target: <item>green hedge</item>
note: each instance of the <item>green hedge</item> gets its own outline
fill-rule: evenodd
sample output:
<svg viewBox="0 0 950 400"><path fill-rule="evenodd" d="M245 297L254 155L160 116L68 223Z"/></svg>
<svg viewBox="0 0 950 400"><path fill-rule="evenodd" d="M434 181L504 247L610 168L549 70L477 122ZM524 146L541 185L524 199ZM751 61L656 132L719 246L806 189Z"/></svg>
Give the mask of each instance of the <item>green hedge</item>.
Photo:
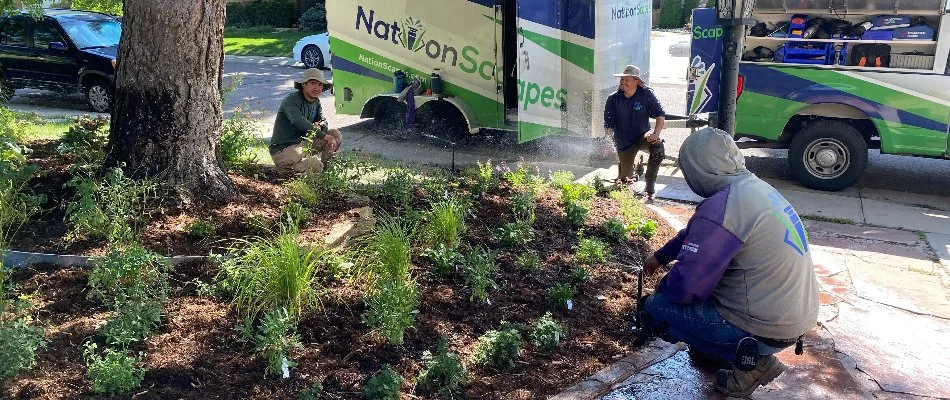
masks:
<svg viewBox="0 0 950 400"><path fill-rule="evenodd" d="M226 26L244 28L263 26L270 26L278 28L283 28L290 27L295 24L299 15L296 10L295 3L285 0L255 0L255 1L236 3L229 3L226 7Z"/></svg>
<svg viewBox="0 0 950 400"><path fill-rule="evenodd" d="M677 28L682 27L686 24L683 18L683 7L682 0L663 0L661 7L658 25L659 28Z"/></svg>

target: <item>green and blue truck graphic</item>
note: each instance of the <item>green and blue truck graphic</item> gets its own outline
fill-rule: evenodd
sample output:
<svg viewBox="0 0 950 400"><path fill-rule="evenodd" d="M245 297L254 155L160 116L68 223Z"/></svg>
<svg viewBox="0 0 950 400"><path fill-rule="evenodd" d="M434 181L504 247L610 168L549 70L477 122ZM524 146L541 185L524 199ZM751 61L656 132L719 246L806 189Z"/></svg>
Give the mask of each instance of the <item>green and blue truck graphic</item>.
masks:
<svg viewBox="0 0 950 400"><path fill-rule="evenodd" d="M392 118L392 111L405 108L394 91L393 73L400 70L410 79L417 78L425 89L430 87L430 75L438 68L444 95L422 95L415 98L415 107L449 118L466 132L475 133L483 128L516 131L520 143L549 135L569 135L589 137L602 134L603 107L607 96L617 89L618 80L612 75L628 64L639 65L649 80L649 47L652 3L643 0L335 0L327 4L333 64L335 106L338 113L377 118Z"/></svg>
<svg viewBox="0 0 950 400"><path fill-rule="evenodd" d="M869 149L880 149L880 153L937 158L950 158L950 50L950 21L946 0L904 0L894 6L906 9L897 12L925 19L937 27L934 39L901 41L870 41L889 45L893 57L907 53L932 55L933 62L912 68L811 64L742 61L739 68L740 80L736 116L736 137L741 147L787 148L789 168L794 176L807 187L823 190L839 190L854 184L861 176L867 163ZM722 63L722 29L716 22L715 9L700 8L694 10L688 78L688 116L710 113L710 123L715 126L719 94L719 67ZM803 10L785 8L785 3L766 0L758 2L752 17L760 21L777 22L796 14L821 15L827 17L844 16L858 23L882 12L879 3L872 9L827 10L837 2L804 1ZM762 45L774 51L786 43L810 40L778 37L753 37L747 34L744 40L746 52ZM847 46L869 42L838 39L817 40Z"/></svg>

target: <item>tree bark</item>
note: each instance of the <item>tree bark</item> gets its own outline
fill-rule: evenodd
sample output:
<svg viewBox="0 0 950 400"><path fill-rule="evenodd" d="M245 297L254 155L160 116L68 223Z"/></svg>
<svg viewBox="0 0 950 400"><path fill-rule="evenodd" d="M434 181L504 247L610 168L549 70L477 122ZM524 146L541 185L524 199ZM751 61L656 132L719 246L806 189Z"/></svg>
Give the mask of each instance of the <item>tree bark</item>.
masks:
<svg viewBox="0 0 950 400"><path fill-rule="evenodd" d="M221 98L221 80L224 56L223 37L225 14L225 0L125 0L122 36L118 52L114 107L106 159L106 166L120 166L132 176L156 178L180 190L186 201L225 201L236 192L234 185L223 169L218 150L222 123Z"/></svg>

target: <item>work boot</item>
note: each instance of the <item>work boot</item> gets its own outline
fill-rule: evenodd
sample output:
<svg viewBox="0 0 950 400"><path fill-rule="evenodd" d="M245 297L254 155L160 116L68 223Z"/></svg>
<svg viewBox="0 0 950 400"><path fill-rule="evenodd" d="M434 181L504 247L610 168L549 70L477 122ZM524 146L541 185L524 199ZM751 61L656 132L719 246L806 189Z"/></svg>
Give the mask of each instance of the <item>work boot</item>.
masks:
<svg viewBox="0 0 950 400"><path fill-rule="evenodd" d="M735 368L729 369L721 369L717 371L715 386L718 391L733 397L745 398L749 396L760 386L764 386L776 378L784 371L785 367L774 355L769 355L760 357L755 368L751 371L742 371Z"/></svg>

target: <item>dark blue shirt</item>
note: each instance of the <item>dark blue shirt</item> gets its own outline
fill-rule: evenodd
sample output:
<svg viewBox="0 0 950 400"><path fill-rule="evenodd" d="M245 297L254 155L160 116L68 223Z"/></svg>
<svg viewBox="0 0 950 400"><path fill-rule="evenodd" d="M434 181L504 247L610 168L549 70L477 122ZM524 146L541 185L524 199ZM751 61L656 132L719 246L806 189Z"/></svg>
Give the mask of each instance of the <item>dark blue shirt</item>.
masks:
<svg viewBox="0 0 950 400"><path fill-rule="evenodd" d="M640 86L631 98L626 97L623 92L619 90L607 98L604 113L604 120L605 128L614 130L614 141L618 151L624 151L637 144L650 129L649 118L665 117L665 112L651 89Z"/></svg>

